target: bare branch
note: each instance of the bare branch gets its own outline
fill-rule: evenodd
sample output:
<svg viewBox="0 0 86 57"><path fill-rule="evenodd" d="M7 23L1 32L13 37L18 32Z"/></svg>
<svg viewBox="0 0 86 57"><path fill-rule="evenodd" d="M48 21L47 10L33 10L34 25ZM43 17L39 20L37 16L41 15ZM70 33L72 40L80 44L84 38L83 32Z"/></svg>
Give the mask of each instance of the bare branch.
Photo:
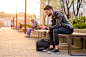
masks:
<svg viewBox="0 0 86 57"><path fill-rule="evenodd" d="M74 4L74 0L72 0L71 5L70 4L69 8Z"/></svg>
<svg viewBox="0 0 86 57"><path fill-rule="evenodd" d="M83 0L77 0L77 13L75 13L74 7L74 3L73 6L73 11L75 16L78 16L79 11L82 1Z"/></svg>

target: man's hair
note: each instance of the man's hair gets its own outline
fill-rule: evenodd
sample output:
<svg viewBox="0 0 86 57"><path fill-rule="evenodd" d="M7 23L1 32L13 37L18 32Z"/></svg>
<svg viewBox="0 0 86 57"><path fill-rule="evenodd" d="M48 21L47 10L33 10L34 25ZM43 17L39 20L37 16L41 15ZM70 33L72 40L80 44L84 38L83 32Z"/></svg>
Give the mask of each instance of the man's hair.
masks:
<svg viewBox="0 0 86 57"><path fill-rule="evenodd" d="M34 21L34 19L30 19L33 21Z"/></svg>
<svg viewBox="0 0 86 57"><path fill-rule="evenodd" d="M44 10L47 10L52 9L53 10L52 6L48 5L46 6L45 6Z"/></svg>

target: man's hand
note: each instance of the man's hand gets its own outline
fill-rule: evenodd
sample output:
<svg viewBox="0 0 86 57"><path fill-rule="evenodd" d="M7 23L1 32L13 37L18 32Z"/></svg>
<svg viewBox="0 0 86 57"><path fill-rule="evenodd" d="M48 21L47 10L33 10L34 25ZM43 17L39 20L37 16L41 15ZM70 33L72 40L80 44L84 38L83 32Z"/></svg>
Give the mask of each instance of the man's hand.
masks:
<svg viewBox="0 0 86 57"><path fill-rule="evenodd" d="M45 30L46 26L42 25L42 29Z"/></svg>
<svg viewBox="0 0 86 57"><path fill-rule="evenodd" d="M43 26L39 26L40 30L42 27Z"/></svg>
<svg viewBox="0 0 86 57"><path fill-rule="evenodd" d="M46 26L43 25L38 28L40 28L44 30L45 30Z"/></svg>
<svg viewBox="0 0 86 57"><path fill-rule="evenodd" d="M49 27L46 28L49 30Z"/></svg>

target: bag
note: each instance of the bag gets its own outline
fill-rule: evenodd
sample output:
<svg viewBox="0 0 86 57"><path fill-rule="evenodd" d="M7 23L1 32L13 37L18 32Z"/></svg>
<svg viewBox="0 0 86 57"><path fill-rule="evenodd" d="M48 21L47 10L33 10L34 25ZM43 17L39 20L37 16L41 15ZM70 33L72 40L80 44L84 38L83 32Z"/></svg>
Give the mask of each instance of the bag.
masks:
<svg viewBox="0 0 86 57"><path fill-rule="evenodd" d="M40 39L42 40L38 40L36 43L36 51L41 51L48 48L50 44L48 39Z"/></svg>

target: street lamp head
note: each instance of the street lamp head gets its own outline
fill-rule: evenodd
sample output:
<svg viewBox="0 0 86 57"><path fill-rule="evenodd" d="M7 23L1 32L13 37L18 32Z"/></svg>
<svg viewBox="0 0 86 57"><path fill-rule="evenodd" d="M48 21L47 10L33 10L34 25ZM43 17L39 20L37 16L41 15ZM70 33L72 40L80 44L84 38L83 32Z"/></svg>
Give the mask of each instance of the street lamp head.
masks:
<svg viewBox="0 0 86 57"><path fill-rule="evenodd" d="M17 4L16 2L16 6L17 8Z"/></svg>

